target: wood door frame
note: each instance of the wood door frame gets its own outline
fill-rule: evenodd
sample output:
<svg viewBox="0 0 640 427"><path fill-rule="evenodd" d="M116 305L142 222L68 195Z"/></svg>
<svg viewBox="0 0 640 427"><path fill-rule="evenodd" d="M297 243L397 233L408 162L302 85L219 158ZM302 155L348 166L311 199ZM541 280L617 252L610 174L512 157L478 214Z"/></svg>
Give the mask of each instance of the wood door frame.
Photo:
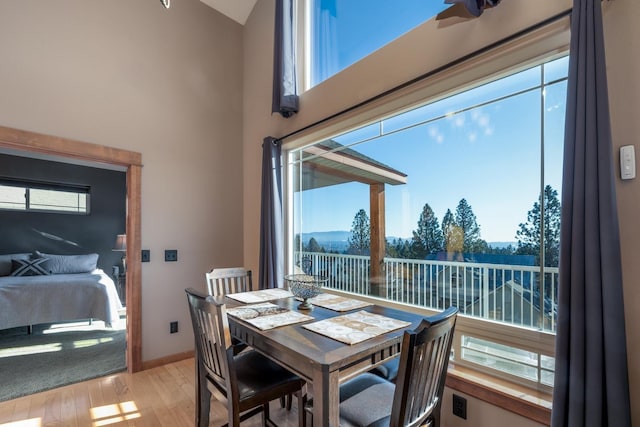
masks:
<svg viewBox="0 0 640 427"><path fill-rule="evenodd" d="M127 340L126 359L128 372L133 373L142 370L141 324L141 180L142 158L141 153L48 135L6 127L0 125L0 148L31 153L37 153L47 156L56 156L94 163L99 163L118 166L126 169L126 184L127 188L126 201L126 228L127 242L126 261L127 265L126 280L126 313L127 317L126 336Z"/></svg>

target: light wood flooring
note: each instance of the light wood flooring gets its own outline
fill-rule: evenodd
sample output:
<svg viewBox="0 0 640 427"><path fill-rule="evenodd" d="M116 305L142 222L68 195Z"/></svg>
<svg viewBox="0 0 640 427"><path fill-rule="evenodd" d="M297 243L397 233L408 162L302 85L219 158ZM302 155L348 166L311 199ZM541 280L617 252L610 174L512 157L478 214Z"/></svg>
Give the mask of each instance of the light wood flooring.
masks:
<svg viewBox="0 0 640 427"><path fill-rule="evenodd" d="M42 427L46 426L65 427L111 426L115 427L127 426L170 427L194 426L195 391L194 378L195 372L194 359L192 358L132 374L120 373L79 383L0 403L0 427ZM272 419L280 426L292 427L297 425L297 411L295 398L291 412L281 409L278 401L272 402L270 410ZM210 426L220 426L226 422L226 406L212 399ZM261 425L261 417L258 415L243 423L242 426L252 427Z"/></svg>

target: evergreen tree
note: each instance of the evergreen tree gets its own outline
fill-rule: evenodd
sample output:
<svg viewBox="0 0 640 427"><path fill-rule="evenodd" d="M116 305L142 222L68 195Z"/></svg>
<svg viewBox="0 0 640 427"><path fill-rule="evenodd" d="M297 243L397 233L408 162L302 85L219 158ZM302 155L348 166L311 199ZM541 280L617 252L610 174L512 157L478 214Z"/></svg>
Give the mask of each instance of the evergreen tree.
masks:
<svg viewBox="0 0 640 427"><path fill-rule="evenodd" d="M550 185L546 185L544 191L544 241L544 265L555 267L559 266L560 234L561 206L557 192ZM527 212L527 222L519 224L519 229L516 233L516 238L518 242L517 254L535 255L537 264L540 265L541 231L541 213L540 197L538 201L534 202L532 209Z"/></svg>
<svg viewBox="0 0 640 427"><path fill-rule="evenodd" d="M444 248L446 251L451 253L462 252L463 248L463 236L461 228L457 225L453 214L449 208L442 219L442 230L444 242Z"/></svg>
<svg viewBox="0 0 640 427"><path fill-rule="evenodd" d="M412 248L414 256L418 259L424 259L428 254L435 253L443 249L444 245L444 238L437 219L429 204L425 204L418 220L418 228L413 233Z"/></svg>
<svg viewBox="0 0 640 427"><path fill-rule="evenodd" d="M358 255L368 255L370 247L370 224L368 216L364 209L360 209L355 216L352 225L347 253Z"/></svg>
<svg viewBox="0 0 640 427"><path fill-rule="evenodd" d="M392 246L396 258L410 259L414 259L416 258L411 247L409 240L404 240L400 238L399 240L394 239Z"/></svg>
<svg viewBox="0 0 640 427"><path fill-rule="evenodd" d="M486 247L486 242L483 242L480 238L480 228L477 223L476 217L472 210L471 206L463 197L460 201L456 209L455 222L460 228L463 236L463 252L473 252L479 249L481 250L483 246Z"/></svg>
<svg viewBox="0 0 640 427"><path fill-rule="evenodd" d="M306 251L311 252L325 252L324 248L319 245L315 238L311 237L309 241Z"/></svg>

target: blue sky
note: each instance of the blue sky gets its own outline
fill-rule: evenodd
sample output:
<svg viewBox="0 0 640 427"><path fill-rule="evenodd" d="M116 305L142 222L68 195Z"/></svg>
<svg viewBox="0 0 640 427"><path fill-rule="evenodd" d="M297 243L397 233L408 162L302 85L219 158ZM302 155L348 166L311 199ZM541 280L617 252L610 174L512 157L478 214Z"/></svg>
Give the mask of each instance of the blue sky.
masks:
<svg viewBox="0 0 640 427"><path fill-rule="evenodd" d="M406 185L386 186L386 236L410 237L425 203L429 203L440 222L448 208L453 212L461 198L466 198L471 205L481 228L481 237L488 241L515 241L515 233L540 194L541 118L541 90L529 90L540 84L541 66L385 121L382 127L388 135L380 136L380 125L376 124L333 139L406 174L409 180ZM372 1L364 14L361 1L317 1L337 7L326 13L337 13L333 43L339 46L339 60L347 63L363 56L365 51L380 40L382 28L397 25L390 33L401 34L420 23L423 16L430 17L447 7L440 1L410 1L404 2ZM365 184L352 183L304 192L302 204L303 223L296 232L349 230L355 215L359 209L369 210L369 189ZM546 87L544 110L545 132L545 181L560 193L564 126L565 82ZM545 67L545 82L566 76L567 59L560 59ZM396 3L419 9L419 13L402 13L394 16ZM428 122L397 133L392 132L411 123ZM488 102L499 97L506 97L498 102ZM348 44L340 42L344 38L351 40ZM359 18L348 24L350 17Z"/></svg>
<svg viewBox="0 0 640 427"><path fill-rule="evenodd" d="M313 20L314 34L313 39L322 42L321 47L314 50L326 52L326 56L321 63L315 62L313 81L315 85L329 75L352 64L449 7L443 0L375 0L360 1L356 0L313 0L313 13L316 18Z"/></svg>

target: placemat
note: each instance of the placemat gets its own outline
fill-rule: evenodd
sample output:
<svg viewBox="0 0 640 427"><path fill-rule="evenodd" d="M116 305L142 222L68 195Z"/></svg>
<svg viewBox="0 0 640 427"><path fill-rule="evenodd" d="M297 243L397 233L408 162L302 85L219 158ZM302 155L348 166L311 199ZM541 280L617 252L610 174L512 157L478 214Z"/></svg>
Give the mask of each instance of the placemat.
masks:
<svg viewBox="0 0 640 427"><path fill-rule="evenodd" d="M231 308L227 308L227 314L243 320L262 330L272 329L278 327L315 319L313 317L275 305L271 303L263 303Z"/></svg>
<svg viewBox="0 0 640 427"><path fill-rule="evenodd" d="M244 303L256 303L268 301L278 299L292 297L293 295L289 290L278 288L274 289L267 289L256 291L245 292L228 294L226 296L228 297Z"/></svg>
<svg viewBox="0 0 640 427"><path fill-rule="evenodd" d="M355 299L327 293L324 293L308 300L309 303L321 307L341 312L363 308L373 304L367 302Z"/></svg>
<svg viewBox="0 0 640 427"><path fill-rule="evenodd" d="M303 325L303 327L336 340L349 344L355 344L391 331L409 326L411 323L371 313L362 310L357 312L343 315L332 318Z"/></svg>

